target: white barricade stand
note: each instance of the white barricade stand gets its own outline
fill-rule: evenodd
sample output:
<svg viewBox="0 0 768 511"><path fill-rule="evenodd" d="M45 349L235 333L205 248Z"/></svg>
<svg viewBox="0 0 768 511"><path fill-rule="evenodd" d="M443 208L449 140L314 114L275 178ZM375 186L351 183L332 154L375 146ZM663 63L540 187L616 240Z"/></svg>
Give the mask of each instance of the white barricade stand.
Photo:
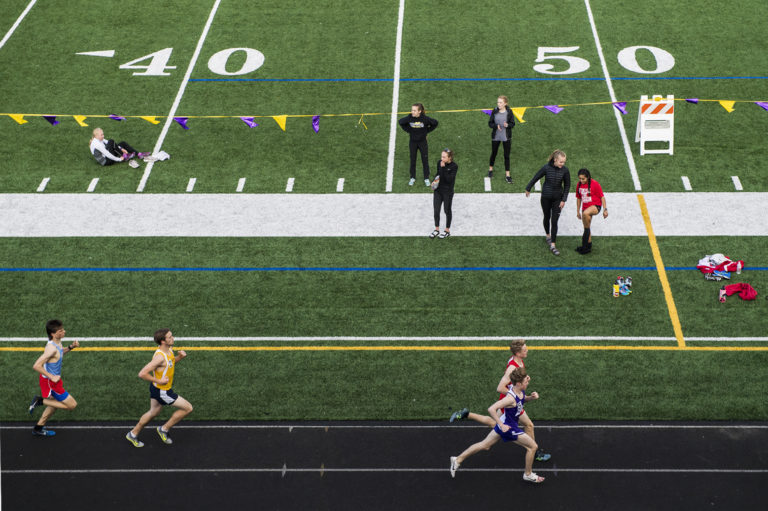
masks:
<svg viewBox="0 0 768 511"><path fill-rule="evenodd" d="M674 96L668 94L665 98L659 95L654 95L651 100L644 94L640 100L635 141L640 143L640 155L651 154L673 154L674 138ZM645 142L668 142L668 148L656 149L645 149Z"/></svg>

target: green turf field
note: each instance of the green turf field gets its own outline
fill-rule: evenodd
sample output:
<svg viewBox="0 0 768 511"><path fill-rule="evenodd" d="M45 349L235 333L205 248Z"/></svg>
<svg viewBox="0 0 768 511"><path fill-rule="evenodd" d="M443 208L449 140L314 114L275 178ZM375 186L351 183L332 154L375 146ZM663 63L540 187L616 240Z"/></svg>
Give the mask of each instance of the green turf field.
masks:
<svg viewBox="0 0 768 511"><path fill-rule="evenodd" d="M768 112L754 102L767 102L768 22L758 15L764 3L750 0L725 7L697 0L671 10L668 2L591 2L605 70L584 1L510 4L491 0L405 2L401 46L397 52L398 1L302 2L195 1L154 4L136 0L93 2L78 0L65 5L39 1L0 48L0 193L34 193L47 177L44 194L83 193L98 176L97 193L136 193L144 176L144 194L184 193L191 178L197 178L193 193L234 193L240 179L246 178L243 194L284 194L289 177L295 179L293 194L383 193L391 171L393 193L429 193L425 186L408 187L407 134L392 127L395 68L399 70L394 118L404 116L413 102L422 102L441 125L429 138L432 164L443 147L454 148L459 166L457 193L519 193L555 147L566 151L571 172L588 166L607 192L683 192L682 175L689 178L694 192L732 192L736 175L747 192L768 192L768 169L762 162ZM542 398L533 415L540 419L768 419L764 290L768 288L768 237L660 237L657 241L666 276L659 274L648 237L600 238L602 249L585 263L570 253L557 260L543 253L540 237L457 237L440 246L427 238L375 238L361 238L0 238L1 337L42 337L47 318L62 318L71 338L150 337L155 329L168 325L178 337L228 337L232 342L177 342L194 349L179 368L177 390L194 404L196 419L441 419L455 406L487 407L507 358L504 337L532 337L529 367ZM82 351L65 360L66 381L81 407L56 418L78 420L133 419L146 408L145 385L136 378L150 351ZM675 95L675 155L641 155L634 139L640 95ZM512 186L494 179L493 190L484 192L489 152L487 114L502 93L521 114L512 136ZM704 281L693 267L699 257L716 251L736 256L757 270L743 276L761 293L757 301L717 303L717 283ZM27 420L24 407L35 390L34 351L0 352L0 420ZM100 167L86 151L93 127L146 151L159 144L172 159L133 170L124 165ZM609 291L617 269L634 268L635 293L615 300ZM4 0L0 36L8 32L29 1ZM141 23L113 24L102 12L141 13ZM627 155L612 101L626 102L627 114L619 116L629 144ZM91 342L91 347L151 347L151 342ZM116 382L127 391L118 400L95 397ZM42 348L42 343L1 341L0 349ZM223 346L289 348L282 351L225 351ZM726 399L714 405L713 384L724 380ZM291 341L238 341L243 337L288 337ZM187 130L169 120L169 116L187 117ZM111 50L111 58L77 54ZM415 340L455 336L478 340ZM398 349L354 350L341 348L378 346ZM239 117L252 117L259 126L251 129ZM260 52L264 64L246 71ZM325 351L293 351L297 347L326 347ZM312 131L312 116L319 116L319 132ZM306 384L312 389L310 403L303 397ZM730 114L720 101L735 101ZM543 108L560 104L558 115ZM56 115L57 126L41 116Z"/></svg>

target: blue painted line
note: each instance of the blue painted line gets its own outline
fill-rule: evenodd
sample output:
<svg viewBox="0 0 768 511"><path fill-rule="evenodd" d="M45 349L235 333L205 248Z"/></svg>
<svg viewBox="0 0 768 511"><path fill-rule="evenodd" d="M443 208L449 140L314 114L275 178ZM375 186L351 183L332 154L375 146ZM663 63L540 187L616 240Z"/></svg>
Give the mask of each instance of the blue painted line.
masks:
<svg viewBox="0 0 768 511"><path fill-rule="evenodd" d="M392 83L392 78L198 78L188 80L192 82L321 82L373 82ZM605 81L602 77L558 77L503 78L499 77L477 78L401 78L400 82L477 82L510 81L522 82L539 81ZM754 79L759 80L768 79L768 76L722 76L700 77L676 77L650 76L648 77L613 77L612 80L624 81L657 80L743 80Z"/></svg>
<svg viewBox="0 0 768 511"><path fill-rule="evenodd" d="M501 271L505 272L518 271L585 271L589 270L626 272L631 271L656 271L656 266L643 267L639 266L583 266L553 267L548 267L64 267L30 268L0 268L0 272L12 273L39 272L405 272L448 271L454 272L467 271ZM696 267L665 267L666 271L696 270ZM747 271L767 271L768 267L749 267Z"/></svg>

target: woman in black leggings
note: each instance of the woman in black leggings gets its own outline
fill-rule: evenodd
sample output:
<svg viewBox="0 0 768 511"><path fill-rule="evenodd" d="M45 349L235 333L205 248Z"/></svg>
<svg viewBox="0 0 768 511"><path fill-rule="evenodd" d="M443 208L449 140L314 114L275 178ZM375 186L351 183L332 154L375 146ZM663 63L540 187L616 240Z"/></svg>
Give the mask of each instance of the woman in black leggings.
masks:
<svg viewBox="0 0 768 511"><path fill-rule="evenodd" d="M527 185L525 189L525 196L529 197L531 187L544 176L545 179L541 194L541 205L544 215L543 223L547 242L551 251L555 255L561 255L556 246L556 242L559 217L567 199L570 189L570 176L569 169L564 165L566 161L566 154L560 150L555 150L550 156L548 163L537 172Z"/></svg>
<svg viewBox="0 0 768 511"><path fill-rule="evenodd" d="M443 239L449 237L452 218L452 203L454 192L454 186L458 165L453 161L454 155L453 151L447 148L442 151L440 160L437 165L437 173L435 178L430 185L434 191L433 196L433 200L435 227L429 237ZM441 205L444 209L446 217L446 226L443 233L439 233L440 215Z"/></svg>

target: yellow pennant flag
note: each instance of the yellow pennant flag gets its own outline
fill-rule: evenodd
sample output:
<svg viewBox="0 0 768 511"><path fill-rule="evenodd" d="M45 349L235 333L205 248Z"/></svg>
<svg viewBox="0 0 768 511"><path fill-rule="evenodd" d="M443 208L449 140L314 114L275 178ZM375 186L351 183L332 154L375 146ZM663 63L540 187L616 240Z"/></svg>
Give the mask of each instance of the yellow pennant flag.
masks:
<svg viewBox="0 0 768 511"><path fill-rule="evenodd" d="M512 111L516 119L521 123L526 123L523 119L524 114L527 108L525 107L520 107L516 108L512 108Z"/></svg>
<svg viewBox="0 0 768 511"><path fill-rule="evenodd" d="M24 115L22 114L8 114L9 116L19 124L24 124L28 122L28 121L23 119Z"/></svg>
<svg viewBox="0 0 768 511"><path fill-rule="evenodd" d="M278 116L272 116L273 118L284 132L286 129L286 123L287 115L280 115Z"/></svg>
<svg viewBox="0 0 768 511"><path fill-rule="evenodd" d="M154 116L141 116L140 118L145 120L155 125L160 123L160 121L156 120L156 117Z"/></svg>
<svg viewBox="0 0 768 511"><path fill-rule="evenodd" d="M727 100L722 100L718 102L720 103L720 105L729 113L733 112L734 111L734 107L735 101Z"/></svg>
<svg viewBox="0 0 768 511"><path fill-rule="evenodd" d="M89 125L84 122L86 118L86 116L80 115L73 115L74 120L82 127L86 127Z"/></svg>

